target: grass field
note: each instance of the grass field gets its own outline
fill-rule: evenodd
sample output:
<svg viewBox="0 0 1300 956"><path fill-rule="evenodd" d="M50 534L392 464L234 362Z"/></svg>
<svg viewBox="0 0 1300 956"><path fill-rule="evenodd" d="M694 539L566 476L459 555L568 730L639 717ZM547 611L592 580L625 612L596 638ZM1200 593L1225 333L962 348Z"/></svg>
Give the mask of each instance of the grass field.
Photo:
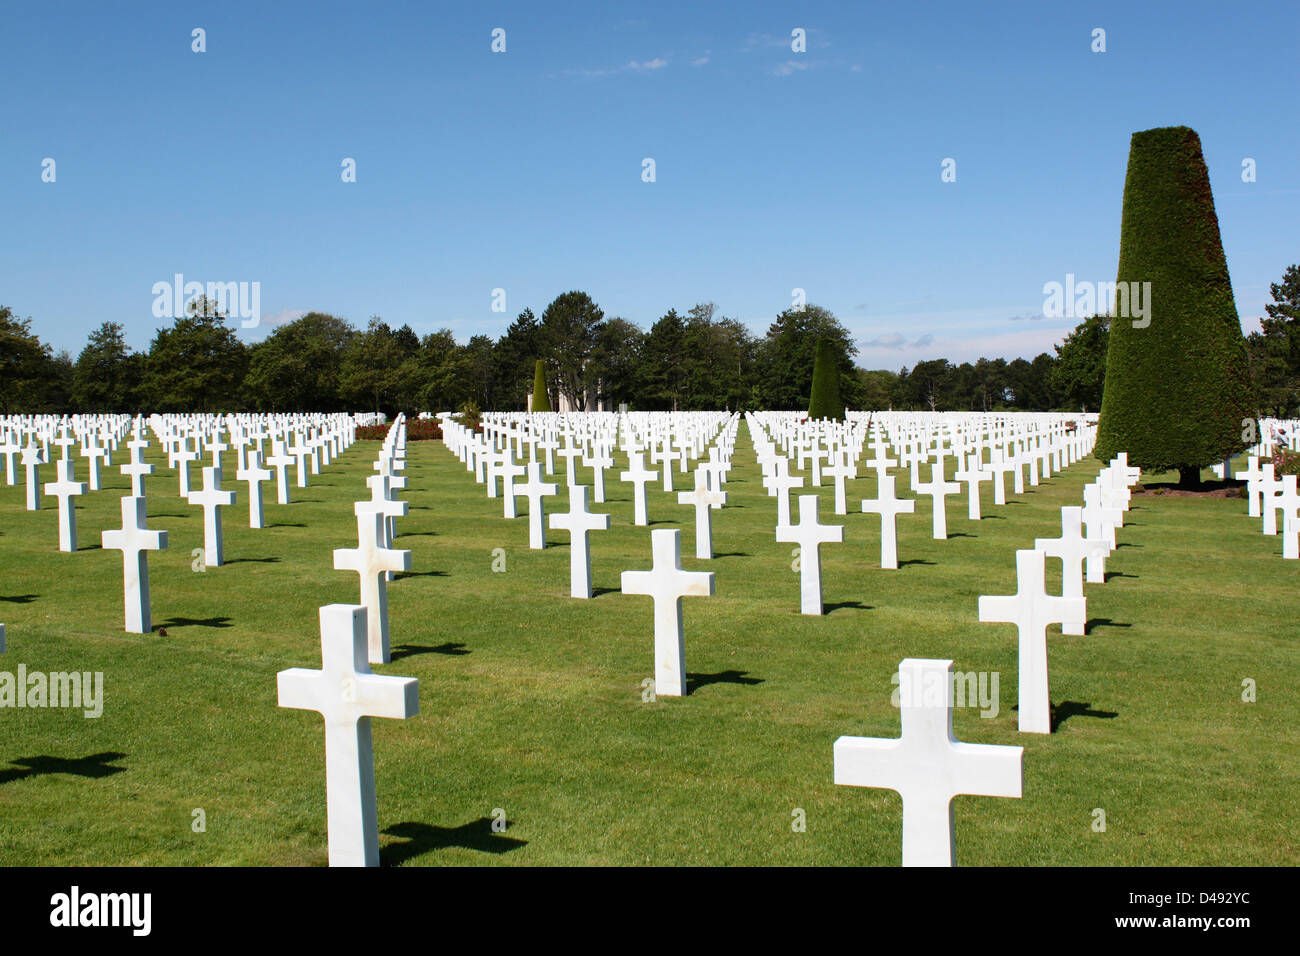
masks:
<svg viewBox="0 0 1300 956"><path fill-rule="evenodd" d="M823 546L824 618L802 617L790 546L774 543L775 502L764 494L746 427L741 428L725 509L714 513L714 560L693 560L693 510L653 487L649 508L654 527L683 527L683 566L716 571L716 597L684 600L689 697L643 702L641 682L652 674L652 601L618 593L620 571L651 566L648 529L632 527L631 486L606 478L613 529L592 534L594 600L568 598L568 535L553 531L546 551L529 551L526 517L511 521L441 443L412 443L399 545L413 551L413 572L389 585L393 662L376 671L420 678L421 714L407 721L373 721L382 855L384 864L898 864L901 800L894 792L832 785L832 744L838 735L898 736L890 679L902 657L952 657L957 670L1000 674L999 715L956 710L953 729L960 740L1024 746L1024 799L956 798L957 857L959 865L1293 865L1300 819L1300 711L1296 600L1300 563L1281 560L1281 539L1262 537L1243 500L1135 497L1104 585L1087 585L1089 634L1070 638L1049 630L1051 689L1059 726L1050 737L1017 734L1015 627L977 622L977 596L1015 592L1015 550L1059 533L1059 506L1077 503L1100 465L1089 459L996 508L985 484L983 521L967 521L963 497L949 499L949 541L931 541L929 498L900 520L899 571L879 570L879 519L858 513L835 519L832 487L823 487L822 521L846 524L846 544ZM170 549L150 555L154 634L123 633L121 552L99 550L100 531L119 526L119 497L130 492L115 463L102 491L78 499L79 554L58 553L54 498L26 513L22 486L0 487L0 616L9 634L0 670L104 672L105 712L96 720L70 710L0 709L0 865L323 865L326 859L323 733L319 715L276 707L276 671L320 664L317 606L358 600L356 575L332 570L331 549L356 545L351 502L363 497L377 443L360 442L283 507L268 493L266 530L248 529L245 490L227 453L226 483L240 498L225 514L226 567L192 571L192 550L202 546L202 511L177 498L177 481L153 448L159 473L148 481L149 526L170 531ZM850 484L850 512L875 489L869 476ZM1242 702L1244 678L1257 681L1258 702ZM510 823L501 834L489 825L498 807ZM505 549L505 573L491 571L495 548ZM1093 832L1094 808L1105 810L1106 832ZM192 831L194 809L205 811L206 832ZM791 829L796 808L806 813L806 833ZM1059 585L1059 564L1049 561L1049 587Z"/></svg>

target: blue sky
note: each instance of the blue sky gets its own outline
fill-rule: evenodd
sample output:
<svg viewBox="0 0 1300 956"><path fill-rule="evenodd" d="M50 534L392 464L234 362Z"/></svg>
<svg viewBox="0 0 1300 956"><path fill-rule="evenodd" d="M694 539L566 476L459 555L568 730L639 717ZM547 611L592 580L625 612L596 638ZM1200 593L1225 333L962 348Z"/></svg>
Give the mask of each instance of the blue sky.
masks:
<svg viewBox="0 0 1300 956"><path fill-rule="evenodd" d="M539 315L555 294L582 288L607 312L648 327L662 312L708 299L761 334L798 289L839 316L860 344L859 365L896 369L929 358L1030 357L1058 342L1077 320L1042 318L1045 282L1114 280L1129 135L1154 126L1190 125L1202 136L1242 325L1254 329L1273 282L1300 257L1300 125L1296 121L1300 3L618 3L129 3L9 4L0 15L0 56L8 74L0 100L0 302L31 318L41 338L76 354L100 322L121 321L134 348L146 348L155 328L153 284L181 272L187 280L260 282L262 325L239 334L255 342L278 320L321 309L363 325L372 314L416 330L498 335L526 305ZM1106 53L1091 52L1093 28L1106 30ZM356 183L341 182L343 158L356 160ZM206 30L206 53L191 51L193 28ZM493 54L491 30L506 30L506 52ZM1256 182L1241 181L1243 158L1256 160ZM943 159L956 160L956 182L941 182ZM793 29L806 30L806 53L791 50ZM55 159L56 182L41 182L44 158ZM491 311L495 288L506 290L506 313ZM642 182L644 158L655 160L655 182Z"/></svg>

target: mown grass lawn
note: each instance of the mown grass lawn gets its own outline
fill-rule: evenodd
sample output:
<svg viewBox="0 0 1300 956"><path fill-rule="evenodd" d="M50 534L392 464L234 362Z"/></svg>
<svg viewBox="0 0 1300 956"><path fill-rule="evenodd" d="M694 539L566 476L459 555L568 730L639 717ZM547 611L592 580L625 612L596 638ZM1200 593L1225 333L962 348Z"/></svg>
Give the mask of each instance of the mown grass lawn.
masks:
<svg viewBox="0 0 1300 956"><path fill-rule="evenodd" d="M929 498L900 520L900 570L879 570L878 519L858 513L834 519L832 487L822 487L822 521L846 524L846 544L823 547L824 618L802 617L790 546L774 543L775 503L763 492L746 427L742 426L725 509L714 513L715 560L693 560L693 510L654 487L649 512L655 527L683 527L683 566L716 571L716 596L684 601L690 697L643 702L642 680L652 675L652 601L618 593L620 571L651 566L648 529L632 527L631 488L606 476L613 530L593 533L593 601L568 598L568 535L553 531L546 551L529 551L526 516L511 522L441 443L412 443L399 544L413 552L413 573L389 585L394 661L375 670L420 678L421 714L407 721L374 721L382 853L385 864L898 864L901 800L894 792L832 785L832 743L840 735L898 736L890 678L902 657L952 657L957 670L1000 674L999 715L957 710L953 727L960 740L1024 746L1024 799L957 798L959 865L1289 865L1296 861L1300 754L1296 599L1300 563L1281 560L1281 538L1263 538L1242 500L1136 497L1104 585L1088 585L1088 636L1049 635L1052 696L1060 723L1051 737L1017 734L1015 628L977 622L977 596L1015 592L1015 550L1059 533L1059 506L1077 503L1100 465L1086 460L998 508L986 483L983 521L967 521L963 498L949 498L950 541L931 541ZM0 671L103 671L106 701L100 719L65 710L0 709L0 864L321 865L326 861L323 731L319 715L276 707L276 671L291 666L320 667L317 607L358 600L356 575L332 570L331 550L356 544L351 502L363 496L376 444L361 442L282 507L267 493L267 529L248 529L245 491L228 453L225 484L241 496L225 517L227 566L194 572L192 550L202 546L202 511L178 498L176 478L153 449L159 473L148 481L149 526L170 531L170 550L150 555L154 634L122 632L121 552L99 550L100 531L119 525L120 451L103 490L78 499L80 553L58 553L54 498L35 514L24 511L22 486L0 487L0 617L9 633ZM850 512L875 490L872 476L851 483ZM1258 702L1242 702L1245 678L1257 681ZM510 823L504 833L490 826L498 807ZM496 548L505 549L505 572L492 571ZM197 807L207 815L204 833L191 828ZM1093 831L1096 809L1105 810L1106 832ZM793 830L794 811L804 810L806 833Z"/></svg>

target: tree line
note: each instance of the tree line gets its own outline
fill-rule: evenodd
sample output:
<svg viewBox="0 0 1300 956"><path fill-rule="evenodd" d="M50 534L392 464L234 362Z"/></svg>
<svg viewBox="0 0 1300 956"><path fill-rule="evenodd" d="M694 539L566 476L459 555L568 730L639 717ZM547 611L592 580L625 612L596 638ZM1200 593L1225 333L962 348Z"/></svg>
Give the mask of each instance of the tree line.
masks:
<svg viewBox="0 0 1300 956"><path fill-rule="evenodd" d="M128 348L121 325L107 321L91 333L79 356L55 352L7 307L0 307L0 412L14 413L368 410L388 413L448 410L525 410L537 359L543 358L551 406L558 409L561 393L577 409L628 407L640 410L807 409L818 343L825 342L838 370L841 400L852 409L949 410L1098 410L1104 385L1109 319L1099 315L1084 320L1053 353L1011 360L983 358L958 365L939 358L894 371L860 369L850 333L830 311L812 304L779 313L763 336L753 335L741 321L721 315L714 303L699 303L682 314L671 308L646 330L622 317L608 317L586 293L571 290L556 297L537 318L530 308L521 311L502 336L475 335L462 345L447 328L419 336L407 325L394 328L376 316L361 330L340 317L316 311L276 328L263 342L242 343L224 315L202 296L168 327L158 329L146 352ZM1274 291L1263 330L1246 339L1263 413L1294 415L1300 391L1300 269L1292 265Z"/></svg>

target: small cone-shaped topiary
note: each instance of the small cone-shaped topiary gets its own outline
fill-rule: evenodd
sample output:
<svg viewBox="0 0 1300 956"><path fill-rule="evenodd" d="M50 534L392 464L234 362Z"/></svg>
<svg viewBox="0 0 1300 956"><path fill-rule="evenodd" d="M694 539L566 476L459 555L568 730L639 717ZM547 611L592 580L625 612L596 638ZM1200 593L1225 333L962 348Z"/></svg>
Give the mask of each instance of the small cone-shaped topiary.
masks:
<svg viewBox="0 0 1300 956"><path fill-rule="evenodd" d="M1188 127L1168 127L1133 133L1124 193L1115 313L1110 329L1105 382L1095 455L1104 462L1125 451L1131 464L1153 471L1179 469L1182 484L1197 483L1201 467L1222 461L1246 447L1243 435L1254 416L1254 399L1245 344L1234 301L1207 171L1198 135ZM1125 292L1135 289L1142 292L1139 309Z"/></svg>
<svg viewBox="0 0 1300 956"><path fill-rule="evenodd" d="M544 359L537 359L535 367L535 374L532 398L531 412L548 412L552 410L549 399L546 380Z"/></svg>
<svg viewBox="0 0 1300 956"><path fill-rule="evenodd" d="M839 370L834 349L829 341L823 339L818 341L814 362L813 375L808 413L811 420L828 419L839 421L844 419L844 408L840 396Z"/></svg>

